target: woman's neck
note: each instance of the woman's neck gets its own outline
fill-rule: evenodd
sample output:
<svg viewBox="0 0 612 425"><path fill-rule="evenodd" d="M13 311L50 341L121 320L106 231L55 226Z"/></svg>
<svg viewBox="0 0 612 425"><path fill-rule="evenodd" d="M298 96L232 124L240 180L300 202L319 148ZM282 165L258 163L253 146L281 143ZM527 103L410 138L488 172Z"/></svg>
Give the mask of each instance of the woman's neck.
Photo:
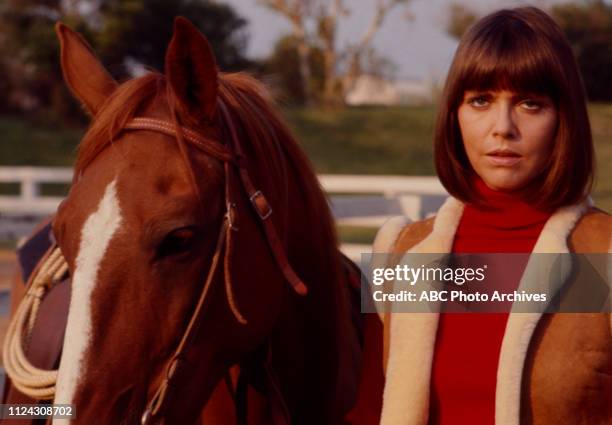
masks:
<svg viewBox="0 0 612 425"><path fill-rule="evenodd" d="M468 203L466 205L457 230L453 246L453 252L531 252L543 227L552 213L539 210L518 194L498 191L491 189L480 179L475 179L474 183L476 192L484 206Z"/></svg>
<svg viewBox="0 0 612 425"><path fill-rule="evenodd" d="M482 206L478 206L473 204L467 204L466 207L470 215L474 214L478 217L483 220L483 224L507 229L528 227L532 225L542 224L550 217L550 213L542 210L534 206L533 203L525 199L520 192L507 192L495 190L487 186L481 178L474 178L474 187L478 196L482 201Z"/></svg>

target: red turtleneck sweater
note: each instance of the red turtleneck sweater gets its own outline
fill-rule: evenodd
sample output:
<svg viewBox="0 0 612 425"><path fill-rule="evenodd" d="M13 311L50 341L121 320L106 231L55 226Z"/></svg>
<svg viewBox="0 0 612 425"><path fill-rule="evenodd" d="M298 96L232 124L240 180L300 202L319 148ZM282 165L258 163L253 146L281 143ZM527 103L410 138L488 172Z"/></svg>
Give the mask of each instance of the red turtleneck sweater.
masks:
<svg viewBox="0 0 612 425"><path fill-rule="evenodd" d="M430 425L494 425L496 381L499 354L508 317L508 313L472 313L458 314L441 314L436 342L433 366L430 412ZM551 214L537 210L526 202L515 196L488 188L479 178L475 184L480 195L492 209L483 209L467 204L458 227L452 249L456 253L531 253L544 224ZM514 270L517 287L523 270Z"/></svg>

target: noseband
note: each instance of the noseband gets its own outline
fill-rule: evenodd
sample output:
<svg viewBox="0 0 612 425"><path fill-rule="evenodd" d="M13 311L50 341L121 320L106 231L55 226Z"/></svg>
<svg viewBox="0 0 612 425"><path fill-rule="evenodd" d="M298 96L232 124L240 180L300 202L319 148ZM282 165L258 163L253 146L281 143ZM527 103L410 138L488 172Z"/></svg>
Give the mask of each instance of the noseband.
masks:
<svg viewBox="0 0 612 425"><path fill-rule="evenodd" d="M223 262L225 286L228 302L235 317L240 324L248 323L235 304L231 279L230 266L232 253L233 237L239 230L239 215L232 180L232 167L236 167L242 189L247 196L260 222L273 257L286 280L299 295L306 295L307 287L294 271L289 262L283 246L271 218L273 211L262 191L254 184L246 167L246 159L231 115L223 103L219 102L219 109L226 124L229 135L227 144L205 138L197 132L185 127L178 127L172 122L150 118L134 118L124 126L124 130L129 131L146 130L161 133L188 141L194 146L208 155L222 162L224 166L225 184L225 201L226 209L209 270L197 304L179 344L166 367L163 380L154 395L149 401L141 419L141 425L152 425L162 412L173 382L185 361L186 353L194 342L203 316L204 306L212 282L221 262L221 256L224 255Z"/></svg>

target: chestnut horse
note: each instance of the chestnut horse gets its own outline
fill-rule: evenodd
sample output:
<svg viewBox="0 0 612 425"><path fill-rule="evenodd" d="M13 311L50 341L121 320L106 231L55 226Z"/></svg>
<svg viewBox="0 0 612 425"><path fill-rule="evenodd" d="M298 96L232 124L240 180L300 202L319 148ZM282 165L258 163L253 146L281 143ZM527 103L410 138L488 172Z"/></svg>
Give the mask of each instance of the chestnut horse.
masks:
<svg viewBox="0 0 612 425"><path fill-rule="evenodd" d="M310 163L270 103L265 89L247 75L219 73L209 44L188 20L177 17L166 57L164 74L152 72L120 84L113 80L81 37L60 23L56 28L61 44L61 63L67 85L94 118L79 147L72 187L53 220L53 232L72 276L72 290L54 403L76 405L77 424L195 424L211 395L227 384L236 400L245 386L226 376L231 365L241 364L247 387L263 388L263 399L275 399L259 411L262 423L339 424L355 397L358 368L358 338L351 319L348 293L330 209ZM52 424L69 422L57 419Z"/></svg>

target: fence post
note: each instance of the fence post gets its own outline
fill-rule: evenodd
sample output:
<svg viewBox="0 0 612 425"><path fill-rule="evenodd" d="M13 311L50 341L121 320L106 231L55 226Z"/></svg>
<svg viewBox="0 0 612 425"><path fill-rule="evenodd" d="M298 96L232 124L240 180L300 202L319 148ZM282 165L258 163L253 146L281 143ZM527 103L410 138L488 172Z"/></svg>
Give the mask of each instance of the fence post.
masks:
<svg viewBox="0 0 612 425"><path fill-rule="evenodd" d="M34 175L34 170L30 167L24 167L22 174L21 187L21 196L24 201L28 203L33 203L39 195L39 184Z"/></svg>
<svg viewBox="0 0 612 425"><path fill-rule="evenodd" d="M403 212L403 214L410 218L411 220L416 221L423 219L422 203L422 199L425 195L404 194L397 196L398 200Z"/></svg>

